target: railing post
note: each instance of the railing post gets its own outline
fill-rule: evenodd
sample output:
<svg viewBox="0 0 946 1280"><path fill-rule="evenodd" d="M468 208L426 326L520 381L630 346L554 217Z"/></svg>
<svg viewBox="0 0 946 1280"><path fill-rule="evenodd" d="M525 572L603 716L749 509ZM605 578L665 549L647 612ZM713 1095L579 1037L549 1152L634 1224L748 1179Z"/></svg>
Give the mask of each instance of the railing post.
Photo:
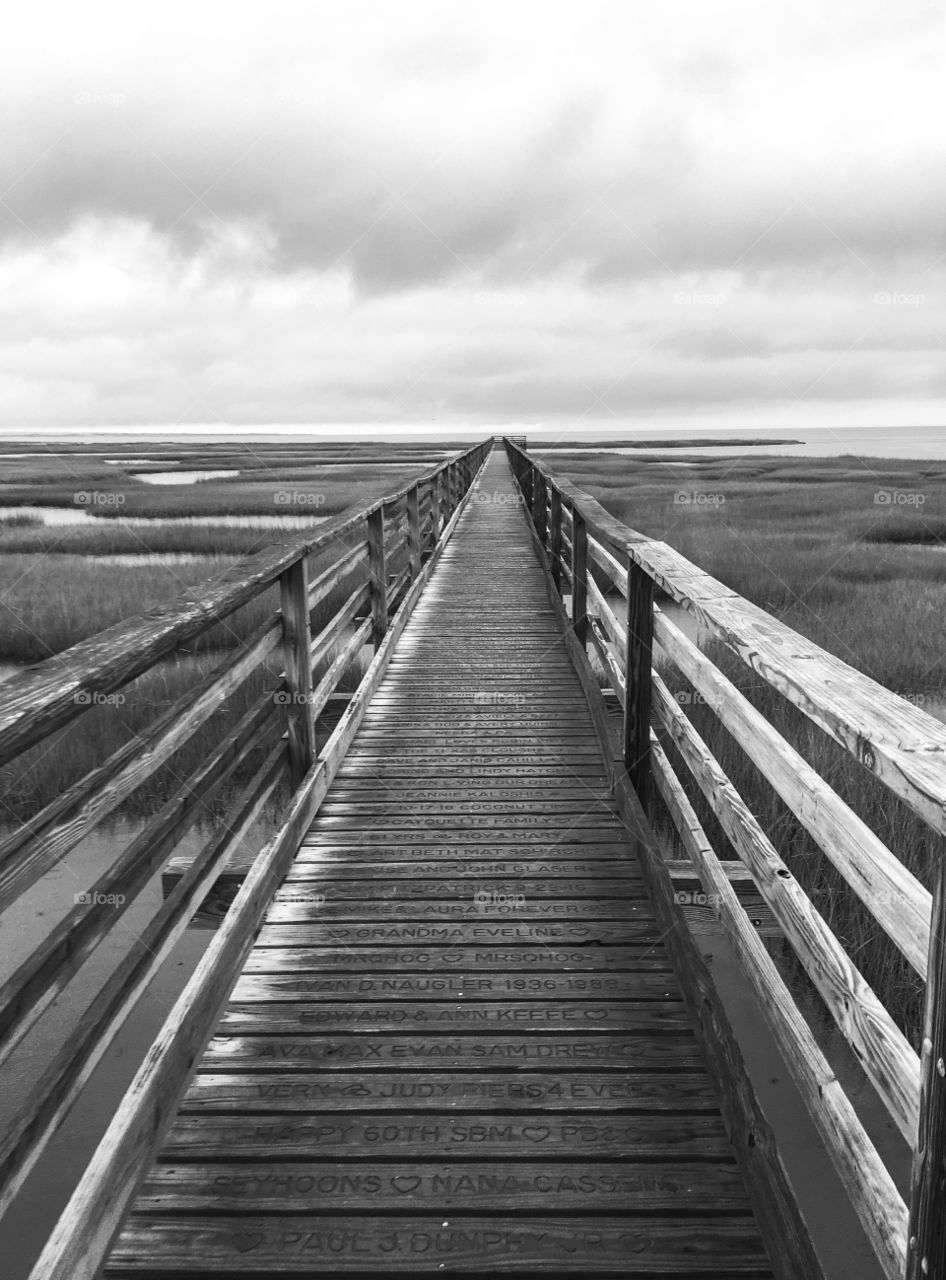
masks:
<svg viewBox="0 0 946 1280"><path fill-rule="evenodd" d="M654 584L649 575L628 555L627 559L628 579L626 646L626 695L623 732L623 749L624 767L645 810L648 802L650 764L650 715L651 707L654 600Z"/></svg>
<svg viewBox="0 0 946 1280"><path fill-rule="evenodd" d="M419 488L417 484L409 490L407 497L408 539L408 549L411 577L415 578L420 573L422 553L419 502Z"/></svg>
<svg viewBox="0 0 946 1280"><path fill-rule="evenodd" d="M561 596L562 589L562 509L561 496L557 486L551 485L550 504L549 552L551 564L551 572L556 589Z"/></svg>
<svg viewBox="0 0 946 1280"><path fill-rule="evenodd" d="M290 778L293 786L297 785L307 773L316 756L315 727L311 703L312 683L310 620L308 602L307 557L303 555L280 575L280 585L283 659L286 683L287 730Z"/></svg>
<svg viewBox="0 0 946 1280"><path fill-rule="evenodd" d="M531 516L532 491L531 482L531 467L527 466L524 459L520 458L519 481L530 516Z"/></svg>
<svg viewBox="0 0 946 1280"><path fill-rule="evenodd" d="M431 480L431 544L434 548L439 540L443 525L441 484L442 472L438 471Z"/></svg>
<svg viewBox="0 0 946 1280"><path fill-rule="evenodd" d="M931 926L926 993L921 1048L921 1080L920 1109L917 1140L913 1158L906 1280L946 1280L946 1129L946 862L941 853L936 869Z"/></svg>
<svg viewBox="0 0 946 1280"><path fill-rule="evenodd" d="M384 520L383 505L379 505L375 511L371 512L367 518L368 564L371 583L372 641L376 651L380 647L388 626L386 553L384 541Z"/></svg>
<svg viewBox="0 0 946 1280"><path fill-rule="evenodd" d="M576 639L584 647L587 642L588 630L587 607L587 536L585 520L573 504L572 509L572 547L571 560L572 582L572 626Z"/></svg>
<svg viewBox="0 0 946 1280"><path fill-rule="evenodd" d="M546 488L544 479L533 464L532 473L532 518L540 543L545 547L547 535L546 502Z"/></svg>

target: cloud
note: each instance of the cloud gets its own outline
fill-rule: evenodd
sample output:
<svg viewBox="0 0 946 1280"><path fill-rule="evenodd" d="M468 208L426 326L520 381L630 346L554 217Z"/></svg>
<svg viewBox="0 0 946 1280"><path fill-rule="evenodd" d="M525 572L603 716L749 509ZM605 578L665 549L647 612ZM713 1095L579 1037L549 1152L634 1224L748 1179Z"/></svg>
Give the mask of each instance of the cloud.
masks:
<svg viewBox="0 0 946 1280"><path fill-rule="evenodd" d="M897 13L869 4L674 3L646 10L620 3L481 5L279 3L267 9L172 3L152 13L112 4L32 6L0 56L0 100L13 125L0 135L0 341L0 385L7 424L64 420L248 420L249 413L273 420L552 415L597 418L665 405L821 397L943 394L934 352L943 327L944 196L940 11L918 2ZM880 292L923 302L876 301Z"/></svg>

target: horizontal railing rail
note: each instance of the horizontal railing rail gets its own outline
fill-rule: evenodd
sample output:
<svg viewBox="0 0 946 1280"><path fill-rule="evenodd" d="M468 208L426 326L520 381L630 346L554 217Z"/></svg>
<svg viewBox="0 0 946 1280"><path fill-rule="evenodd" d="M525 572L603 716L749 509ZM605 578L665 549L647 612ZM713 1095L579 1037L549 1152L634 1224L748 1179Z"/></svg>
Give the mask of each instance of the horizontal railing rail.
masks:
<svg viewBox="0 0 946 1280"><path fill-rule="evenodd" d="M236 900L119 1110L119 1115L34 1274L93 1277L191 1067L254 935L268 900L347 749L390 652L493 444L488 440L413 478L394 492L351 508L294 545L271 548L233 564L222 577L188 589L172 603L109 629L5 681L0 692L0 762L11 763L53 739L94 706L120 714L109 696L124 688L132 704L136 680L248 605L264 606L262 619L232 648L214 669L0 841L0 912L7 908L80 845L203 729L211 744L131 841L0 986L0 1064L6 1060L103 940L122 924L122 915L227 787L224 819L216 819L189 867L116 965L77 1025L56 1050L0 1139L0 1211L6 1210L127 1017L207 896L217 876L281 786L295 789L277 833L259 854ZM369 645L374 656L324 745L317 744L318 719ZM96 1183L95 1167L110 1171Z"/></svg>
<svg viewBox="0 0 946 1280"><path fill-rule="evenodd" d="M556 590L570 602L569 621L579 645L595 653L603 680L622 707L623 769L645 808L668 819L727 933L882 1267L890 1279L946 1278L946 1016L946 951L941 924L946 917L943 857L937 858L932 892L904 865L879 832L869 826L703 650L683 633L659 606L665 597L691 614L699 628L857 760L936 833L946 833L946 725L841 661L704 572L667 544L639 533L613 517L594 499L507 438L507 453ZM925 984L924 1025L918 1054L807 894L666 682L666 667L678 672L735 742ZM727 869L689 798L686 783L700 794L716 826L741 861L914 1156L910 1204L904 1200L742 905ZM670 763L671 746L683 773Z"/></svg>

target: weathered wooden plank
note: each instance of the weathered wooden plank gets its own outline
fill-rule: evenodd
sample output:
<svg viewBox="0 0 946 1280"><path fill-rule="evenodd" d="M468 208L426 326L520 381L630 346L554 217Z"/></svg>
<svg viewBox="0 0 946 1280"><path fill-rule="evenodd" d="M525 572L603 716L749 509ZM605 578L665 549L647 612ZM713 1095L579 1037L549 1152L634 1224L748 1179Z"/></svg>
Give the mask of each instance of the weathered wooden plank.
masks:
<svg viewBox="0 0 946 1280"><path fill-rule="evenodd" d="M515 891L511 894L493 894L485 889L468 887L463 895L446 900L405 898L377 900L367 896L360 899L328 900L324 891L313 885L299 884L289 888L270 907L265 919L268 925L304 925L311 922L360 921L443 920L447 921L512 919L523 921L548 919L630 921L645 921L650 929L651 912L642 894L635 903L621 897L574 899L560 897L556 899L534 899L524 892Z"/></svg>
<svg viewBox="0 0 946 1280"><path fill-rule="evenodd" d="M639 921L610 922L597 920L580 921L562 920L522 922L512 920L452 922L448 921L312 922L301 924L264 924L258 935L258 945L288 946L306 943L317 946L335 943L344 945L434 943L442 945L468 945L482 943L620 945L648 943L656 945L660 936L651 918Z"/></svg>
<svg viewBox="0 0 946 1280"><path fill-rule="evenodd" d="M667 998L676 995L674 978L668 970L572 975L549 973L475 973L459 971L441 974L431 965L427 972L349 975L284 973L264 976L242 975L230 996L235 1004L283 1002L342 1001L373 1001L393 997L409 1000L463 998L467 999L590 1000L632 998L636 1001Z"/></svg>
<svg viewBox="0 0 946 1280"><path fill-rule="evenodd" d="M255 947L247 959L244 974L344 971L346 975L392 968L399 972L430 967L443 974L473 965L478 973L498 969L512 977L519 971L532 972L548 970L568 972L591 972L625 970L634 972L667 971L668 962L658 949L645 942L633 947L578 946L549 948L537 945L500 945L492 942L479 947L443 946L372 947L367 945L343 949L336 946Z"/></svg>
<svg viewBox="0 0 946 1280"><path fill-rule="evenodd" d="M575 828L602 830L614 835L621 829L608 808L599 802L590 801L587 807L581 806L570 807L560 813L552 811L537 812L531 807L523 811L491 810L473 813L442 811L435 805L419 806L416 813L396 811L352 814L339 817L328 815L320 819L316 834L331 836L342 831L353 842L372 838L372 833L382 832L411 838L433 832L474 832L484 837L494 832L511 833L528 833L549 839L549 835Z"/></svg>
<svg viewBox="0 0 946 1280"><path fill-rule="evenodd" d="M462 833L448 841L438 835L422 840L400 836L389 843L348 840L347 833L338 833L337 838L324 840L310 835L300 848L295 864L344 865L389 858L391 862L424 862L432 858L461 860L470 865L482 860L513 860L538 868L544 862L560 859L591 858L607 860L617 866L633 867L626 844L613 842L606 828L577 829L571 827L554 839L547 837L537 842L514 833L508 840L492 833L482 837L477 833Z"/></svg>
<svg viewBox="0 0 946 1280"><path fill-rule="evenodd" d="M284 1162L252 1166L231 1163L160 1165L151 1172L139 1195L136 1212L157 1214L196 1213L334 1212L369 1207L375 1210L427 1210L433 1208L461 1211L563 1209L621 1212L632 1201L636 1212L748 1212L748 1202L737 1164L721 1155L717 1162L675 1162L669 1154L659 1161L634 1162L632 1156L616 1167L590 1164L467 1162L455 1164L386 1163L382 1166L335 1164L317 1156L305 1164ZM490 1151L477 1145L477 1153Z"/></svg>
<svg viewBox="0 0 946 1280"><path fill-rule="evenodd" d="M516 897L570 902L580 898L607 899L636 898L639 903L647 903L639 880L623 881L616 877L609 877L600 881L558 878L551 880L524 879L506 880L482 877L461 879L353 879L325 882L310 863L310 879L290 873L273 897L274 904L300 902L351 902L403 900L455 900L467 902L472 898L483 907L490 898L496 898L500 906L514 906Z"/></svg>
<svg viewBox="0 0 946 1280"><path fill-rule="evenodd" d="M161 1161L196 1159L209 1161L270 1160L305 1161L360 1157L372 1168L380 1160L417 1158L438 1161L455 1157L495 1157L505 1160L538 1159L554 1162L560 1159L597 1156L613 1160L714 1160L733 1161L728 1138L718 1113L678 1116L671 1113L597 1116L589 1113L534 1115L480 1113L412 1115L409 1108L405 1113L379 1117L352 1112L231 1116L208 1114L179 1116L170 1130Z"/></svg>
<svg viewBox="0 0 946 1280"><path fill-rule="evenodd" d="M408 887L414 877L460 878L466 882L481 878L502 880L525 877L530 884L532 879L544 876L556 876L555 883L565 882L568 893L573 893L572 880L586 887L595 882L635 885L640 883L640 871L630 859L608 854L609 847L592 846L586 850L587 856L581 859L564 857L547 860L537 856L530 859L491 861L478 856L470 858L451 858L435 855L431 860L402 858L395 850L389 860L359 860L356 850L344 855L317 856L311 859L299 857L288 872L284 883L317 880L350 885L392 877L395 883ZM747 873L740 883L754 885ZM690 883L681 875L681 885Z"/></svg>
<svg viewBox="0 0 946 1280"><path fill-rule="evenodd" d="M241 1214L237 1217L174 1216L155 1220L142 1214L129 1223L114 1250L108 1275L139 1275L153 1266L156 1256L174 1273L187 1274L198 1257L204 1270L213 1275L314 1274L373 1271L411 1275L447 1267L465 1272L546 1274L579 1273L655 1276L767 1276L767 1260L754 1222L743 1217L650 1217L646 1215L570 1219L564 1214L552 1218L480 1217L457 1219L445 1225L441 1214L377 1218L325 1216L281 1218Z"/></svg>
<svg viewBox="0 0 946 1280"><path fill-rule="evenodd" d="M344 1072L323 1071L313 1075L234 1074L198 1072L181 1104L181 1114L235 1113L347 1113L353 1111L467 1112L492 1107L497 1111L592 1112L719 1112L713 1084L705 1072L657 1073L622 1072L594 1073L571 1070L565 1073L453 1072L437 1073L369 1072L355 1080Z"/></svg>
<svg viewBox="0 0 946 1280"><path fill-rule="evenodd" d="M576 1000L559 1004L525 999L430 1001L382 1001L339 1004L321 1001L306 1005L269 1003L229 1004L219 1022L221 1035L294 1034L306 1030L331 1034L357 1027L368 1032L394 1029L481 1033L559 1029L576 1032L630 1030L643 1034L689 1033L691 1023L679 997L672 999L636 1000Z"/></svg>
<svg viewBox="0 0 946 1280"><path fill-rule="evenodd" d="M656 1070L704 1070L704 1062L696 1039L692 1034L645 1036L613 1033L562 1035L491 1035L487 1040L476 1035L422 1034L377 1034L361 1031L354 1033L299 1035L213 1036L202 1060L202 1068L211 1071L310 1071L320 1069L355 1071L392 1069L429 1071L433 1069L560 1070L576 1065L585 1069Z"/></svg>

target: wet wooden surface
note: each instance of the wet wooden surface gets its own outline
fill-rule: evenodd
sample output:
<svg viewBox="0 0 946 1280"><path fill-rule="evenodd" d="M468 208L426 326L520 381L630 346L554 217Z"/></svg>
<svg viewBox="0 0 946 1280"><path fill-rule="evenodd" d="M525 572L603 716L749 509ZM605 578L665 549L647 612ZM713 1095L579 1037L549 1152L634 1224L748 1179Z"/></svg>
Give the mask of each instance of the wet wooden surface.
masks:
<svg viewBox="0 0 946 1280"><path fill-rule="evenodd" d="M275 890L266 921L164 1146L112 1251L107 1273L115 1277L462 1273L768 1277L771 1270L686 1010L608 789L590 717L557 629L505 459L495 455L403 637L358 735L286 879Z"/></svg>

